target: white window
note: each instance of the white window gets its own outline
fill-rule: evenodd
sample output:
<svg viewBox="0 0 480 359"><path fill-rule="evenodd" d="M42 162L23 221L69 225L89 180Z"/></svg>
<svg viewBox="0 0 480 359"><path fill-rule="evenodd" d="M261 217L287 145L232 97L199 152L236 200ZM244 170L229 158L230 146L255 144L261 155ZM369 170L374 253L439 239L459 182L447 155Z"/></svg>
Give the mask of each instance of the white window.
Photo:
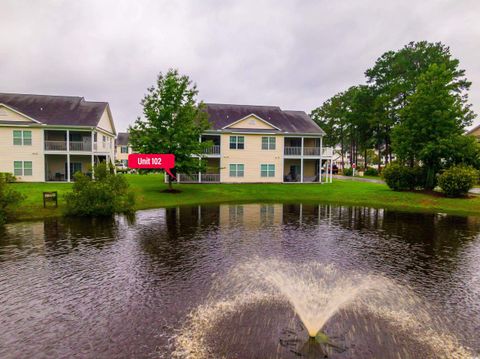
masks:
<svg viewBox="0 0 480 359"><path fill-rule="evenodd" d="M244 136L230 136L230 149L244 149L245 145L244 146L245 141L244 140Z"/></svg>
<svg viewBox="0 0 480 359"><path fill-rule="evenodd" d="M230 177L244 177L244 164L230 164L229 167L229 173Z"/></svg>
<svg viewBox="0 0 480 359"><path fill-rule="evenodd" d="M32 165L32 161L14 161L14 175L17 176L32 176L33 170Z"/></svg>
<svg viewBox="0 0 480 359"><path fill-rule="evenodd" d="M121 153L124 154L128 153L128 146L121 146Z"/></svg>
<svg viewBox="0 0 480 359"><path fill-rule="evenodd" d="M273 164L261 164L261 177L275 177L275 165Z"/></svg>
<svg viewBox="0 0 480 359"><path fill-rule="evenodd" d="M16 145L28 145L28 146L32 145L32 131L27 131L29 130L24 131L18 130L14 130L13 133L13 144Z"/></svg>
<svg viewBox="0 0 480 359"><path fill-rule="evenodd" d="M276 146L276 138L274 137L262 137L262 150L275 150Z"/></svg>

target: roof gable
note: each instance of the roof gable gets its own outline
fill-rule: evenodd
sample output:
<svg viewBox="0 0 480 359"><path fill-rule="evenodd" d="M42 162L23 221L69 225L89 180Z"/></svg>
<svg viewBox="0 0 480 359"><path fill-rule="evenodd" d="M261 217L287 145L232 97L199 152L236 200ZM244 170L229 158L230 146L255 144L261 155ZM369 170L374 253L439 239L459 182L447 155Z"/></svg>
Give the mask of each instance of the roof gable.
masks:
<svg viewBox="0 0 480 359"><path fill-rule="evenodd" d="M97 125L97 127L105 131L115 134L116 132L112 117L108 106L107 106L104 111Z"/></svg>
<svg viewBox="0 0 480 359"><path fill-rule="evenodd" d="M209 120L213 129L218 131L236 128L231 126L233 124L249 117L253 115L267 123L278 131L285 133L296 133L322 135L326 134L304 111L285 111L276 106L235 105L231 104L206 104L206 110L209 116Z"/></svg>
<svg viewBox="0 0 480 359"><path fill-rule="evenodd" d="M39 123L39 122L20 112L4 104L0 103L0 123L16 124L14 123L16 123L24 125L27 124Z"/></svg>
<svg viewBox="0 0 480 359"><path fill-rule="evenodd" d="M480 125L479 125L477 126L476 126L470 130L466 132L467 135L471 135L476 137L480 137Z"/></svg>
<svg viewBox="0 0 480 359"><path fill-rule="evenodd" d="M279 130L279 127L274 126L258 116L254 114L250 114L224 127L224 129L230 128L243 129L259 129L263 130L267 129L272 130Z"/></svg>

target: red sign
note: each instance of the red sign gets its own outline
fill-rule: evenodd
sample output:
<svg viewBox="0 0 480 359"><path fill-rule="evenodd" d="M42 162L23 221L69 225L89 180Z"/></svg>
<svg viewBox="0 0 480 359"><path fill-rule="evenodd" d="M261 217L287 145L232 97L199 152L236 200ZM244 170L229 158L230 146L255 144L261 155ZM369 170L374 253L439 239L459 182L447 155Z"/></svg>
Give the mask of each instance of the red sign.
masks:
<svg viewBox="0 0 480 359"><path fill-rule="evenodd" d="M138 169L164 169L171 177L175 178L171 171L171 170L175 165L175 156L172 154L130 154L128 157L128 167Z"/></svg>
<svg viewBox="0 0 480 359"><path fill-rule="evenodd" d="M354 162L352 165L353 170L354 169L356 169L356 165Z"/></svg>

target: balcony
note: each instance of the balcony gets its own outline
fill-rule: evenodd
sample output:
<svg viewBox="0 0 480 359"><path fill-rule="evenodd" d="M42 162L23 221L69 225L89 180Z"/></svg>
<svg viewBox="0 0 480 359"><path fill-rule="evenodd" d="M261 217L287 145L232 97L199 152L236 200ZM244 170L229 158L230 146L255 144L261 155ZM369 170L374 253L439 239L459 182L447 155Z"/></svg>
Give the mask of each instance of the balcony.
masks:
<svg viewBox="0 0 480 359"><path fill-rule="evenodd" d="M284 147L284 154L288 156L300 156L301 154L301 147Z"/></svg>
<svg viewBox="0 0 480 359"><path fill-rule="evenodd" d="M67 149L67 145L66 141L52 141L48 140L46 141L45 142L45 150L50 151L66 151Z"/></svg>
<svg viewBox="0 0 480 359"><path fill-rule="evenodd" d="M331 157L333 154L333 149L330 147L303 147L303 155L306 156L314 156L319 157L321 152L322 157ZM301 156L302 152L302 147L298 146L294 146L296 147L284 147L284 155L287 156Z"/></svg>
<svg viewBox="0 0 480 359"><path fill-rule="evenodd" d="M214 145L210 147L205 149L204 153L207 155L220 155L220 145Z"/></svg>
<svg viewBox="0 0 480 359"><path fill-rule="evenodd" d="M65 141L58 141L46 140L45 143L45 150L50 151L67 151L67 142ZM90 142L76 141L70 141L69 144L69 150L72 151L86 151L90 152L92 150L92 146Z"/></svg>

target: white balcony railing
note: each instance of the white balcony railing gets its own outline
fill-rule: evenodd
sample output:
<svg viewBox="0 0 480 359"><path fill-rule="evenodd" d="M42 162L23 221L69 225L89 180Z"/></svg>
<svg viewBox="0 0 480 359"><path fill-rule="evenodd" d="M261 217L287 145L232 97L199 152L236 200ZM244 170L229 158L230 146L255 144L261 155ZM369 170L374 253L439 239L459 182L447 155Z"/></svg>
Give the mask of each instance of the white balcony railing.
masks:
<svg viewBox="0 0 480 359"><path fill-rule="evenodd" d="M177 182L182 183L198 183L199 179L198 174L192 174L190 175L182 173L178 173L177 176ZM201 174L201 182L204 183L211 183L220 182L220 174Z"/></svg>
<svg viewBox="0 0 480 359"><path fill-rule="evenodd" d="M198 182L198 174L190 174L192 175L181 173L177 173L176 178L177 176L177 182L184 183L193 183Z"/></svg>
<svg viewBox="0 0 480 359"><path fill-rule="evenodd" d="M54 141L46 140L45 143L45 150L52 151L66 151L67 149L67 145L66 141Z"/></svg>
<svg viewBox="0 0 480 359"><path fill-rule="evenodd" d="M208 183L215 182L220 182L220 174L202 174L201 177L201 181L204 182Z"/></svg>
<svg viewBox="0 0 480 359"><path fill-rule="evenodd" d="M220 145L214 145L205 149L204 153L208 155L219 154L220 154Z"/></svg>
<svg viewBox="0 0 480 359"><path fill-rule="evenodd" d="M323 147L322 150L322 156L326 157L330 157L333 156L333 148L331 147Z"/></svg>
<svg viewBox="0 0 480 359"><path fill-rule="evenodd" d="M50 151L67 151L67 142L65 141L56 141L46 140L45 143L45 150ZM72 151L90 151L92 150L92 146L90 142L73 141L69 141L69 150Z"/></svg>
<svg viewBox="0 0 480 359"><path fill-rule="evenodd" d="M69 145L70 151L91 151L92 149L91 143L89 142L71 141L70 140Z"/></svg>
<svg viewBox="0 0 480 359"><path fill-rule="evenodd" d="M333 148L329 147L303 147L303 155L306 156L320 156L320 151L322 155L322 157L331 157L333 154ZM296 147L284 147L284 155L289 156L300 156L302 153L302 147L298 146Z"/></svg>
<svg viewBox="0 0 480 359"><path fill-rule="evenodd" d="M320 147L304 147L304 155L307 156L319 156L320 154Z"/></svg>
<svg viewBox="0 0 480 359"><path fill-rule="evenodd" d="M299 157L301 154L301 147L284 147L284 153L285 155L296 156L298 155Z"/></svg>

